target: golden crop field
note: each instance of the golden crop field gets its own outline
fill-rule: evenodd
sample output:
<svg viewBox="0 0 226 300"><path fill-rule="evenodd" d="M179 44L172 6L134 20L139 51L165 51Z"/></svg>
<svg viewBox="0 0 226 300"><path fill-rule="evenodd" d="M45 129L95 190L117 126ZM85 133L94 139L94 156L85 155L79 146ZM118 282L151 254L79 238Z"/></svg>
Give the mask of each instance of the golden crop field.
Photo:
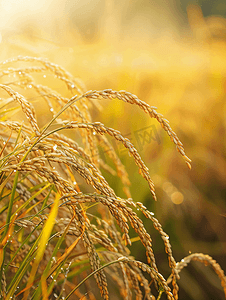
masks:
<svg viewBox="0 0 226 300"><path fill-rule="evenodd" d="M226 19L219 15L204 16L201 6L190 4L184 13L176 6L177 1L121 1L108 0L60 1L7 1L1 2L0 41L0 154L0 299L81 299L85 300L104 299L188 299L197 300L226 299L225 259L226 197Z"/></svg>

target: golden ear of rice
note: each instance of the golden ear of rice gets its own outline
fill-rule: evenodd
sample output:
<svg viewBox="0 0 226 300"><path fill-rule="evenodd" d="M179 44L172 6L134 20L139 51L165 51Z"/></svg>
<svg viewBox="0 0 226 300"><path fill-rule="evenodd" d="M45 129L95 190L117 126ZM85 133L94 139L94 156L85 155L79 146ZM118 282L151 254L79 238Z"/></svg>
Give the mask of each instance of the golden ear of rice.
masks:
<svg viewBox="0 0 226 300"><path fill-rule="evenodd" d="M97 99L117 99L137 106L152 118L156 119L168 134L189 167L191 160L186 156L183 145L164 117L156 111L156 107L149 105L131 93L124 91L114 91L110 89L85 92L84 87L74 77L61 67L42 58L18 57L1 63L1 97L0 112L16 101L26 117L25 121L7 119L4 114L0 114L0 145L1 149L0 164L1 207L0 211L1 231L1 264L5 268L0 275L0 294L7 299L24 294L24 299L32 298L69 297L73 294L82 299L82 289L73 286L67 278L75 277L83 283L93 275L103 299L109 299L108 276L118 287L122 299L130 299L134 296L138 299L155 299L151 291L152 287L142 272L147 272L154 283L159 300L163 291L169 300L178 299L178 281L180 272L192 259L211 266L219 277L226 295L226 282L223 270L210 256L198 253L186 257L178 264L173 256L169 237L158 220L141 202L135 202L131 197L129 175L108 138L109 136L123 145L134 160L140 174L148 183L152 196L156 200L154 185L148 169L134 145L117 130L98 122L93 122L89 108L89 103ZM162 239L163 248L166 254L171 274L167 281L159 271L151 235L153 229L147 230L138 214L138 210L151 223ZM40 84L35 74L40 73L52 73L59 80L65 83L66 91L57 92L51 87ZM36 96L48 105L49 120L41 130L32 103ZM120 198L103 175L102 169L109 171L112 176L118 176L121 180L127 199ZM139 240L145 248L147 263L141 262L130 256L130 247L135 240ZM15 74L15 82L7 83L7 76L11 73ZM101 160L100 148L106 152L108 157L106 161ZM136 237L132 239L130 230L135 231ZM8 247L12 252L12 256L6 255ZM89 284L95 295L92 279ZM19 227L19 232L10 233ZM70 97L62 96L69 93ZM15 67L19 62L21 67ZM68 131L74 132L69 136ZM34 97L29 96L32 91ZM90 268L92 273L88 274Z"/></svg>

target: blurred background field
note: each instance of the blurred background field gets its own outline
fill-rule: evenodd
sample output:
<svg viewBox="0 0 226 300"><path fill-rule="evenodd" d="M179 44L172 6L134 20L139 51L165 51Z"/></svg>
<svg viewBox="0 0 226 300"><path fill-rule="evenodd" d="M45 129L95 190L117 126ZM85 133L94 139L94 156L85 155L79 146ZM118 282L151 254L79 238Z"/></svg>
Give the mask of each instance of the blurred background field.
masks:
<svg viewBox="0 0 226 300"><path fill-rule="evenodd" d="M116 100L101 102L102 110L93 110L93 119L119 130L134 143L150 170L151 177L155 183L158 201L154 202L145 181L139 175L135 164L118 144L113 144L125 164L130 175L132 196L135 201L143 202L148 209L154 212L166 232L170 236L174 257L178 261L190 253L197 252L208 254L218 261L225 271L226 267L226 144L225 134L226 125L226 2L222 0L215 1L161 0L120 1L94 0L67 1L63 0L52 1L2 0L0 14L1 60L20 55L29 55L46 58L62 66L85 83L87 90L100 90L108 88L115 90L126 90L134 94L151 105L158 107L158 111L166 117L184 145L187 154L192 160L192 170L188 169L166 134L155 120L151 120L132 106ZM224 295L218 278L210 268L202 265L197 262L182 271L180 283L180 299L224 299ZM145 225L152 237L160 272L168 277L167 259L157 232L144 220ZM110 184L119 196L125 197L118 179L104 173ZM132 253L137 259L145 260L145 249L135 243L131 248ZM49 117L48 112L44 112L35 101L41 125Z"/></svg>

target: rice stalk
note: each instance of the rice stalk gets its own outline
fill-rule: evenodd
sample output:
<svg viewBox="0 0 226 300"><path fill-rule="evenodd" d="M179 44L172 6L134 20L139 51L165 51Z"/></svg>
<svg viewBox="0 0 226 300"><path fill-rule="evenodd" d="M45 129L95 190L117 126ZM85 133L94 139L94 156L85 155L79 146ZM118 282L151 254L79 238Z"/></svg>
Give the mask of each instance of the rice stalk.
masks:
<svg viewBox="0 0 226 300"><path fill-rule="evenodd" d="M7 300L16 297L23 299L66 299L78 296L84 298L84 288L82 284L88 281L87 287L91 290L90 299L110 299L109 277L113 280L122 298L128 299L155 299L154 293L160 298L163 292L170 300L179 298L177 281L181 270L192 259L211 264L220 278L225 292L225 276L219 265L211 258L202 254L186 258L184 264L175 262L169 238L156 217L141 203L131 198L129 174L116 153L108 137L118 141L125 147L137 166L140 174L147 181L153 199L157 200L154 185L148 169L134 145L117 130L101 123L92 121L92 107L96 101L117 99L138 107L151 117L157 120L168 134L189 167L191 162L185 153L183 145L164 117L156 111L156 107L149 105L130 92L109 90L87 92L84 85L61 67L42 58L24 57L20 56L0 63L1 96L0 117L0 188L0 262L1 266L0 277L0 295ZM152 238L152 228L149 234L137 212L137 208L149 220L162 238L171 276L167 281L159 271ZM130 235L132 229L146 251L147 263L138 261L129 254L133 244ZM58 92L52 87L38 83L38 74L48 74L65 83L65 90ZM103 175L103 169L121 180L126 199L119 197ZM52 119L41 128L38 115L34 108L37 100L47 105L47 114ZM14 120L15 114L6 117L10 111L10 106L20 109L25 116ZM112 164L103 161L100 149L107 154ZM10 74L15 74L13 83L8 81ZM91 277L95 279L100 295L96 290ZM150 274L151 282L145 277L145 273Z"/></svg>

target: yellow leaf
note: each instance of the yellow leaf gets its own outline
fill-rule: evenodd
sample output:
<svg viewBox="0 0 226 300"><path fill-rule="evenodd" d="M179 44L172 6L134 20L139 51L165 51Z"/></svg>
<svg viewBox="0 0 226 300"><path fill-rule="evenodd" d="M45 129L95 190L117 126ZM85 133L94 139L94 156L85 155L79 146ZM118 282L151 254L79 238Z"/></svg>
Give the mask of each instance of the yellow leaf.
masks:
<svg viewBox="0 0 226 300"><path fill-rule="evenodd" d="M41 261L45 251L47 243L52 231L54 225L58 210L60 196L61 195L57 194L55 200L48 218L42 231L38 248L36 257L35 258L27 285L27 289L25 293L24 294L23 300L27 299L27 298L29 294L29 290L34 280L37 269L40 262Z"/></svg>
<svg viewBox="0 0 226 300"><path fill-rule="evenodd" d="M55 219L57 215L58 209L58 205L60 197L60 196L58 193L55 199L54 204L52 208L49 216L43 229L39 245L36 258L36 263L41 261L42 258L46 247L46 245L51 234L53 227L55 223Z"/></svg>

